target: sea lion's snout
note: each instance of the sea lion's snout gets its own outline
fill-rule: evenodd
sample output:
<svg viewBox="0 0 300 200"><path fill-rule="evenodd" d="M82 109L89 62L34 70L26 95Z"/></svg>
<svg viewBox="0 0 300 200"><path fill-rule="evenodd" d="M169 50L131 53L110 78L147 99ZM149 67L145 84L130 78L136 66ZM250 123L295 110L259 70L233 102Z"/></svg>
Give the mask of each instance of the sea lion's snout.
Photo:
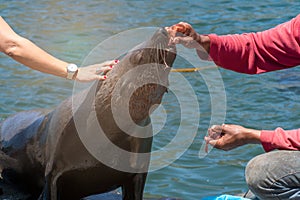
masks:
<svg viewBox="0 0 300 200"><path fill-rule="evenodd" d="M164 65L167 67L172 67L172 65L176 57L176 49L175 45L169 45L169 41L170 39L168 31L164 28L158 28L151 38L147 41L135 47L134 51L131 52L130 61L135 66L142 65L148 63L155 63Z"/></svg>
<svg viewBox="0 0 300 200"><path fill-rule="evenodd" d="M166 28L159 28L152 37L150 41L152 42L152 47L156 48L156 51L159 52L158 54L160 62L158 63L165 64L169 67L172 67L172 65L176 57L176 46L172 44L172 45L169 44L170 36Z"/></svg>
<svg viewBox="0 0 300 200"><path fill-rule="evenodd" d="M166 47L170 45L168 45L169 43L169 39L170 37L168 31L167 32L166 28L162 28L162 27L158 29L152 37L152 39L150 40L155 41L161 43L162 47Z"/></svg>
<svg viewBox="0 0 300 200"><path fill-rule="evenodd" d="M166 37L169 37L169 35L166 29L167 28L160 28L159 27L158 32Z"/></svg>

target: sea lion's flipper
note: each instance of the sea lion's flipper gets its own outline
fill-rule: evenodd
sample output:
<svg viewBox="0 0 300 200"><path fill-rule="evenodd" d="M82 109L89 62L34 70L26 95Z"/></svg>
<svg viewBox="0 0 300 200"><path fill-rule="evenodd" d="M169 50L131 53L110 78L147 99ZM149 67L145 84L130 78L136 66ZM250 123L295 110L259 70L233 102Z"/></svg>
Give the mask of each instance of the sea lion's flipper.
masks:
<svg viewBox="0 0 300 200"><path fill-rule="evenodd" d="M19 162L15 159L9 156L2 151L0 151L0 171L2 171L2 169L9 168L7 167L12 168L18 170L19 170L20 164L19 166Z"/></svg>
<svg viewBox="0 0 300 200"><path fill-rule="evenodd" d="M21 112L14 115L8 118L1 123L0 130L0 149L1 147L0 154L0 169L10 168L19 171L21 167L20 163L13 157L10 155L17 155L16 152L22 152L29 140L36 136L36 134L40 128L44 120L46 115L50 111L40 109L42 110L27 111Z"/></svg>
<svg viewBox="0 0 300 200"><path fill-rule="evenodd" d="M139 174L134 174L131 181L127 181L122 187L122 196L123 200L143 200L143 192L146 179L147 175L147 173L137 173Z"/></svg>
<svg viewBox="0 0 300 200"><path fill-rule="evenodd" d="M18 113L8 118L4 121L1 124L0 131L1 145L1 149L6 148L20 149L21 148L25 146L27 141L33 137L36 133L44 119L45 115L50 111L47 110L37 110L33 111L26 111Z"/></svg>
<svg viewBox="0 0 300 200"><path fill-rule="evenodd" d="M50 190L50 183L49 176L50 175L46 176L45 180L45 184L43 190L38 199L39 200L49 200L51 199Z"/></svg>

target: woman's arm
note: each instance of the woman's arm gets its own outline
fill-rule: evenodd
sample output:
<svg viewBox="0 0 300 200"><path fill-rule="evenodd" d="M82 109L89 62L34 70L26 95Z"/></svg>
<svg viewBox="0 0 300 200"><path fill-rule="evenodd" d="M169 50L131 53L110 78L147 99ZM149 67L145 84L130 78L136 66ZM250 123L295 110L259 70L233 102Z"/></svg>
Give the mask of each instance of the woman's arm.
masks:
<svg viewBox="0 0 300 200"><path fill-rule="evenodd" d="M15 60L31 68L42 72L51 74L65 78L67 77L67 73L66 66L69 64L52 56L37 46L27 39L20 36L14 32L10 26L6 23L2 17L0 17L0 51L6 54Z"/></svg>
<svg viewBox="0 0 300 200"><path fill-rule="evenodd" d="M65 78L67 77L67 68L68 63L59 59L54 57L37 46L29 40L20 36L16 33L13 30L4 20L0 15L0 51L6 54L12 58L20 63L29 67L35 70ZM111 69L110 65L111 66L115 65L118 61L110 61L97 65L95 65L88 67L79 68L76 76L76 80L81 81L90 81L99 79L103 81L106 77L97 74L97 69L102 68L101 70L106 72Z"/></svg>

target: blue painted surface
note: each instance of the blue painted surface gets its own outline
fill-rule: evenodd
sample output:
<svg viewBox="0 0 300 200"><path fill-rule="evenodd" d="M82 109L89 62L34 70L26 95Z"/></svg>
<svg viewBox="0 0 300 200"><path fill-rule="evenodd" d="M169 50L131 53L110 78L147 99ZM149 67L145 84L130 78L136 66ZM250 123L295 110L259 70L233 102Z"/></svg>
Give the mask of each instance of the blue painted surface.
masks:
<svg viewBox="0 0 300 200"><path fill-rule="evenodd" d="M240 197L229 195L219 195L221 196L207 197L206 197L201 200L249 200L251 199Z"/></svg>

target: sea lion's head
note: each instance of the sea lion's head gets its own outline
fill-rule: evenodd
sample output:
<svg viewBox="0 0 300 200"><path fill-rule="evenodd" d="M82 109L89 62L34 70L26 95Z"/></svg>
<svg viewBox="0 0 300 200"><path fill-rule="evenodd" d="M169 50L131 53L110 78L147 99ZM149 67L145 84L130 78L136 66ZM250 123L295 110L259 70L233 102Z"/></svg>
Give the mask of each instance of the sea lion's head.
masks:
<svg viewBox="0 0 300 200"><path fill-rule="evenodd" d="M128 117L128 112L134 122L137 123L149 116L156 106L161 103L163 95L167 90L168 84L168 76L176 56L176 50L174 45L170 46L169 44L169 35L165 28L159 28L150 39L139 45L127 53L113 69L109 72L108 77L102 84L99 95L101 95L102 89L108 87L111 95L106 95L106 99L110 101L112 110L116 109L120 116L124 116Z"/></svg>
<svg viewBox="0 0 300 200"><path fill-rule="evenodd" d="M172 65L176 57L176 50L175 45L169 45L169 35L165 28L159 28L150 39L139 45L133 49L129 52L130 56L130 62L134 65L139 65L155 63L168 68L169 70Z"/></svg>

